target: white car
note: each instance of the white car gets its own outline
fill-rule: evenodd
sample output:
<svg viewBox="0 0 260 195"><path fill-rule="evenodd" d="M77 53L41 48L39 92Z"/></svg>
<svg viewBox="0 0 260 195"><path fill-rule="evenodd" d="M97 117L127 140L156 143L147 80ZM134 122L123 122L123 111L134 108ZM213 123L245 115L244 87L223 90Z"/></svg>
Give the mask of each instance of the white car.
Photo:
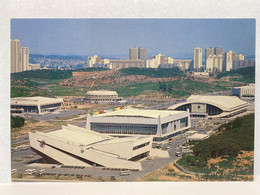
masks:
<svg viewBox="0 0 260 195"><path fill-rule="evenodd" d="M131 171L120 171L120 176L129 175L131 174Z"/></svg>
<svg viewBox="0 0 260 195"><path fill-rule="evenodd" d="M17 169L12 169L11 172L13 174L17 173L18 172Z"/></svg>

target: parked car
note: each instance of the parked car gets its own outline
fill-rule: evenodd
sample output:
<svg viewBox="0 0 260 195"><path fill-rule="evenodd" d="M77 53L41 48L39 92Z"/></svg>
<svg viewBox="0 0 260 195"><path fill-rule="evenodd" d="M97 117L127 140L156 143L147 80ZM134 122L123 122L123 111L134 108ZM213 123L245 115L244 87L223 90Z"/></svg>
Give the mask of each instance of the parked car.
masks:
<svg viewBox="0 0 260 195"><path fill-rule="evenodd" d="M181 157L182 155L182 153L181 152L177 152L174 154L178 157Z"/></svg>
<svg viewBox="0 0 260 195"><path fill-rule="evenodd" d="M120 171L120 176L129 175L131 174L131 171Z"/></svg>

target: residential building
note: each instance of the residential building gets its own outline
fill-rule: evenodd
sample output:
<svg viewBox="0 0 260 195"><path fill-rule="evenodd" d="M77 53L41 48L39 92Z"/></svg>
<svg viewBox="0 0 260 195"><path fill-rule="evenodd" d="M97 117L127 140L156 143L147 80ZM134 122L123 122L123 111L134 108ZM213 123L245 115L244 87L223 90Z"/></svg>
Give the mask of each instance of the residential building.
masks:
<svg viewBox="0 0 260 195"><path fill-rule="evenodd" d="M200 70L202 66L202 49L200 48L194 48L194 71L200 71Z"/></svg>
<svg viewBox="0 0 260 195"><path fill-rule="evenodd" d="M26 71L29 70L29 48L27 47L21 47L21 63L22 71Z"/></svg>
<svg viewBox="0 0 260 195"><path fill-rule="evenodd" d="M11 73L19 72L23 70L22 69L20 65L20 40L16 39L12 40L11 41L11 53L10 51L11 55Z"/></svg>
<svg viewBox="0 0 260 195"><path fill-rule="evenodd" d="M139 48L139 55L138 55L140 60L146 60L147 58L147 49L145 48Z"/></svg>
<svg viewBox="0 0 260 195"><path fill-rule="evenodd" d="M215 46L214 50L214 54L218 56L218 55L222 55L223 53L223 49L221 48L216 48Z"/></svg>
<svg viewBox="0 0 260 195"><path fill-rule="evenodd" d="M139 48L137 47L135 48L130 48L129 59L130 60L138 60L138 58Z"/></svg>
<svg viewBox="0 0 260 195"><path fill-rule="evenodd" d="M233 62L234 53L230 50L231 51L226 52L225 63L226 70L224 71L228 71L232 70L233 64L232 66Z"/></svg>
<svg viewBox="0 0 260 195"><path fill-rule="evenodd" d="M212 48L206 48L205 51L205 59L207 60L209 56L210 55L214 55L214 48L210 47ZM206 65L207 65L207 64L206 63Z"/></svg>
<svg viewBox="0 0 260 195"><path fill-rule="evenodd" d="M93 67L95 63L96 64L97 64L101 62L101 58L96 55L92 56L89 56L88 59L88 67Z"/></svg>
<svg viewBox="0 0 260 195"><path fill-rule="evenodd" d="M28 70L37 70L41 68L40 64L29 64Z"/></svg>

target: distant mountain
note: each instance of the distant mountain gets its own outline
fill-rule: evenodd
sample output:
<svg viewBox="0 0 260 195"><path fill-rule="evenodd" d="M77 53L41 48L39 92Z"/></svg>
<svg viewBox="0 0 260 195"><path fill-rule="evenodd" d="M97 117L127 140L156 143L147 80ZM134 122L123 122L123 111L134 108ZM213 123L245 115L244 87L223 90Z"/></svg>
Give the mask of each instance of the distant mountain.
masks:
<svg viewBox="0 0 260 195"><path fill-rule="evenodd" d="M73 55L69 55L65 56L61 55L48 55L34 54L30 54L29 57L30 59L39 58L53 59L66 60L85 60L88 58L84 56Z"/></svg>

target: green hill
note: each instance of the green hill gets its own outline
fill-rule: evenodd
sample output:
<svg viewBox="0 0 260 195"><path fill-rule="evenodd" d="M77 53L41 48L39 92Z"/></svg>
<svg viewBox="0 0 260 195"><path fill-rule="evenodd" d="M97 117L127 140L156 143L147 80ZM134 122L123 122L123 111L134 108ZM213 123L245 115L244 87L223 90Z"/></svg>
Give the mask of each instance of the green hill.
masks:
<svg viewBox="0 0 260 195"><path fill-rule="evenodd" d="M207 177L211 178L223 178L228 176L226 174L224 177L223 173L228 171L232 177L231 180L235 179L237 174L244 175L253 175L253 159L251 156L247 156L242 159L238 157L238 154L249 153L254 151L254 114L250 114L245 116L236 118L234 121L221 125L214 135L213 135L207 139L195 142L193 149L193 153L185 156L176 162L186 169L190 170L194 172L207 173ZM208 164L209 160L218 158L219 156L221 160L215 164ZM242 160L248 161L247 166L240 166Z"/></svg>
<svg viewBox="0 0 260 195"><path fill-rule="evenodd" d="M239 78L234 78L230 80L233 81L238 81L246 83L255 83L255 67L248 67L246 68L242 68L237 70L233 70L225 72L217 73L219 74L215 77L218 79L222 78L223 77L231 76L235 76Z"/></svg>

